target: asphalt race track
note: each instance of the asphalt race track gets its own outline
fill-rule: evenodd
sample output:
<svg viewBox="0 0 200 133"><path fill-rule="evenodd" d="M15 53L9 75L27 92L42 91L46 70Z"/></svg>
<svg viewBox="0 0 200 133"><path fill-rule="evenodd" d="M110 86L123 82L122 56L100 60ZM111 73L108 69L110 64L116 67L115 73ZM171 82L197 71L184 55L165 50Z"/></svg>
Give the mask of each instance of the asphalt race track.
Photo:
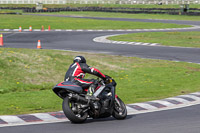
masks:
<svg viewBox="0 0 200 133"><path fill-rule="evenodd" d="M94 52L118 55L129 56L158 59L178 61L191 62L196 63L200 63L200 49L198 48L165 47L161 46L138 46L115 44L107 44L94 42L93 38L101 36L116 34L129 33L133 33L135 32L121 31L112 31L108 32L102 31L86 31L88 32L80 31L74 31L70 32L32 32L12 33L8 33L4 34L5 47L22 48L27 48L36 49L37 41L40 39L42 43L42 48L47 49L57 49L79 51L90 52ZM113 133L179 133L200 133L200 105L194 105L196 106L187 107L179 109L170 110L150 113L134 115L129 115L126 120L116 120L112 118L103 119L97 120L89 120L84 124L72 124L69 122L64 122L48 124L32 125L21 126L11 127L6 127L0 128L1 133L45 133L89 133L108 133L106 132ZM176 23L192 25L200 25L199 21L195 22L189 21L150 20L119 19L126 21L136 21L155 22ZM188 31L186 30L179 30L182 31ZM100 19L106 19L105 17ZM196 31L200 31L198 28Z"/></svg>
<svg viewBox="0 0 200 133"><path fill-rule="evenodd" d="M6 127L0 128L1 133L199 133L200 129L200 106L191 106L193 107L189 107L180 109L164 111L144 114L134 115L129 115L126 120L116 120L113 118L90 120L86 121L86 123L82 124L72 124L69 122L54 123L50 124L31 125L12 127Z"/></svg>
<svg viewBox="0 0 200 133"><path fill-rule="evenodd" d="M5 47L26 48L36 48L37 42L39 40L41 40L42 46L42 48L47 49L54 49L71 50L75 51L94 52L98 52L111 54L118 55L130 56L146 58L160 59L169 60L182 61L189 62L200 63L200 59L199 57L200 53L200 49L194 48L181 48L163 47L159 47L153 46L155 47L147 46L138 46L126 45L106 44L94 42L93 43L93 38L100 36L107 35L115 34L120 33L118 32L97 32L93 31L95 32L36 32L30 33L26 32L22 33L15 33L5 34L4 37L5 43ZM126 33L128 32L119 32L121 33Z"/></svg>

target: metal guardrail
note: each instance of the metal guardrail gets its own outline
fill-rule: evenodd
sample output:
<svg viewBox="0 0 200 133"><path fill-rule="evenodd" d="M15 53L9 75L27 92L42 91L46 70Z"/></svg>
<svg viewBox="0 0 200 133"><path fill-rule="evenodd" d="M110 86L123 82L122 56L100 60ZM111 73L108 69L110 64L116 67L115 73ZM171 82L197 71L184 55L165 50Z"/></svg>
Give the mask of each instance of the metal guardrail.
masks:
<svg viewBox="0 0 200 133"><path fill-rule="evenodd" d="M0 4L35 4L39 2L39 3L48 4L80 4L167 4L165 5L172 4L200 4L200 0L0 0Z"/></svg>
<svg viewBox="0 0 200 133"><path fill-rule="evenodd" d="M66 0L0 0L0 4L34 4L38 3L51 4L66 4Z"/></svg>

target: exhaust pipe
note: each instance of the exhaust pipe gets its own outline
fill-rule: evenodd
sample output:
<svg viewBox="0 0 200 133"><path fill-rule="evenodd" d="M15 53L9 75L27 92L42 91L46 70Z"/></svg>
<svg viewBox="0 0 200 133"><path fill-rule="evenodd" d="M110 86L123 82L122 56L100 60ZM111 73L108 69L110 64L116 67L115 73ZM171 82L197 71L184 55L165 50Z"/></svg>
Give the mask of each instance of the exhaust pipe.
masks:
<svg viewBox="0 0 200 133"><path fill-rule="evenodd" d="M76 94L69 94L70 97L74 100L79 103L86 104L88 104L90 100L87 99L83 97Z"/></svg>

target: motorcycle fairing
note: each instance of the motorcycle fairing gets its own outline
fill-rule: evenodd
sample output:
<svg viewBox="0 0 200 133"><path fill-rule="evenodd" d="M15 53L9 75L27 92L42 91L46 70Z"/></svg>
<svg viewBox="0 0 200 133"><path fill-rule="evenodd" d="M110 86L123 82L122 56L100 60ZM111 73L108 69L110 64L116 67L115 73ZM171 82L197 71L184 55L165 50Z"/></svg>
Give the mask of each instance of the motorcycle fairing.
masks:
<svg viewBox="0 0 200 133"><path fill-rule="evenodd" d="M71 92L75 92L79 94L82 93L83 90L82 87L81 87L70 81L66 81L62 82L53 87L53 91L60 97L62 98L66 97L61 94L65 93L71 91Z"/></svg>

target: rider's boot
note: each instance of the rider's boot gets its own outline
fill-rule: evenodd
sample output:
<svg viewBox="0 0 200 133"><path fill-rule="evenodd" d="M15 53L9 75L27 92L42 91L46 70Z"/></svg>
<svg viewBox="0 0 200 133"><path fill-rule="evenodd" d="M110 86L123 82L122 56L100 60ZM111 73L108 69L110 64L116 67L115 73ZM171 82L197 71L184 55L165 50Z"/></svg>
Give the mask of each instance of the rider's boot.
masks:
<svg viewBox="0 0 200 133"><path fill-rule="evenodd" d="M91 84L88 90L87 95L92 96L93 95L95 90L97 86L96 84Z"/></svg>
<svg viewBox="0 0 200 133"><path fill-rule="evenodd" d="M96 89L98 85L96 84L91 84L88 90L87 95L89 95L91 97L92 101L91 100L92 106L95 108L93 109L98 109L98 101L95 101L98 99L93 96L93 95L95 91L95 89Z"/></svg>

